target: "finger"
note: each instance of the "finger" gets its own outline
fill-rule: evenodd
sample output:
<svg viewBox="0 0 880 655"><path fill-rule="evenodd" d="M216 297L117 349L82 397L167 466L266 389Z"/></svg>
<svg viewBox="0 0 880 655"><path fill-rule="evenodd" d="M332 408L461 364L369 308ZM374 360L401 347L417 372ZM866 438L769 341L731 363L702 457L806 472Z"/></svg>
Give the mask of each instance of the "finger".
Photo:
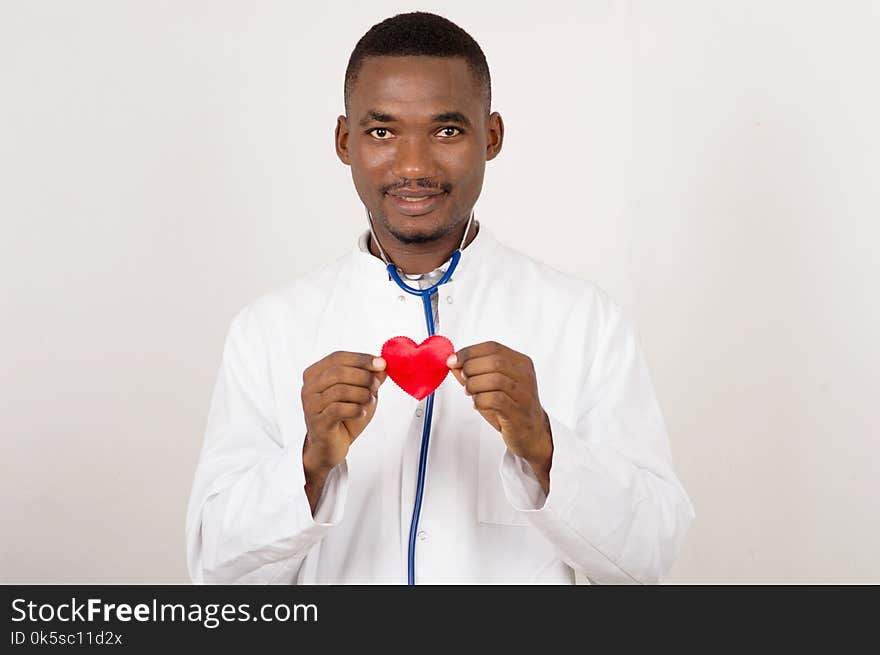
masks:
<svg viewBox="0 0 880 655"><path fill-rule="evenodd" d="M361 353L345 351L336 351L322 360L326 367L337 366L349 366L374 371L384 370L386 366L386 362L383 358L366 353Z"/></svg>
<svg viewBox="0 0 880 655"><path fill-rule="evenodd" d="M466 380L462 371L460 368L451 368L450 370L457 381L464 387Z"/></svg>
<svg viewBox="0 0 880 655"><path fill-rule="evenodd" d="M520 386L518 382L513 378L506 374L498 372L492 372L469 377L465 383L465 387L467 395L475 395L478 393L496 391L502 391L513 398L515 397Z"/></svg>
<svg viewBox="0 0 880 655"><path fill-rule="evenodd" d="M515 361L505 354L501 353L495 353L469 359L463 363L462 368L466 379L472 377L479 375L496 372L503 373L512 376L516 375L517 366Z"/></svg>
<svg viewBox="0 0 880 655"><path fill-rule="evenodd" d="M327 389L320 394L321 402L325 407L334 403L353 403L365 405L371 402L373 395L370 389L364 387L341 384L337 384Z"/></svg>
<svg viewBox="0 0 880 655"><path fill-rule="evenodd" d="M368 388L372 385L376 374L364 369L341 365L325 369L314 382L310 387L310 391L317 393L321 393L327 389L337 384L344 384Z"/></svg>
<svg viewBox="0 0 880 655"><path fill-rule="evenodd" d="M491 391L477 394L473 396L474 407L481 411L487 411L489 410L496 411L503 415L509 414L516 406L514 401L505 393L501 391Z"/></svg>
<svg viewBox="0 0 880 655"><path fill-rule="evenodd" d="M357 418L365 416L367 411L361 404L336 402L329 405L320 413L321 416L338 420Z"/></svg>
<svg viewBox="0 0 880 655"><path fill-rule="evenodd" d="M488 341L469 346L461 349L455 355L457 362L463 364L469 360L475 358L495 354L500 354L506 351L515 352L495 341Z"/></svg>
<svg viewBox="0 0 880 655"><path fill-rule="evenodd" d="M451 368L460 368L467 361L472 358L496 352L499 345L495 342L485 342L463 348L449 356L446 363Z"/></svg>
<svg viewBox="0 0 880 655"><path fill-rule="evenodd" d="M462 386L465 385L466 377L461 369L461 362L457 358L456 354L454 353L448 357L446 361L447 366L449 367L455 378Z"/></svg>
<svg viewBox="0 0 880 655"><path fill-rule="evenodd" d="M372 380L370 385L370 389L374 397L378 395L379 390L381 386L385 381L388 377L387 372L381 371L382 372L372 373Z"/></svg>
<svg viewBox="0 0 880 655"><path fill-rule="evenodd" d="M381 371L373 374L373 385L370 387L373 391L373 395L378 397L379 393L379 389L385 382L388 378L388 373Z"/></svg>

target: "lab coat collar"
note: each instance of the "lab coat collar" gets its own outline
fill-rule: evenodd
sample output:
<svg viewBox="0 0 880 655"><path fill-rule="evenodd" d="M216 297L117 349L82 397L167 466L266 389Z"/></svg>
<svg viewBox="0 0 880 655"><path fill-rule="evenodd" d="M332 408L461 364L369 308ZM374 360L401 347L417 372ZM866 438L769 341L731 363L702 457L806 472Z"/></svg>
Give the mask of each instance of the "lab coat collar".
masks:
<svg viewBox="0 0 880 655"><path fill-rule="evenodd" d="M444 287L449 290L454 287L456 281L461 277L472 278L488 270L491 265L489 260L496 252L499 244L492 233L481 221L478 234L464 249L458 264L450 280ZM389 293L396 293L400 290L388 274L385 263L378 257L369 252L362 251L357 239L350 255L353 260L357 281L372 289L383 291L387 288Z"/></svg>

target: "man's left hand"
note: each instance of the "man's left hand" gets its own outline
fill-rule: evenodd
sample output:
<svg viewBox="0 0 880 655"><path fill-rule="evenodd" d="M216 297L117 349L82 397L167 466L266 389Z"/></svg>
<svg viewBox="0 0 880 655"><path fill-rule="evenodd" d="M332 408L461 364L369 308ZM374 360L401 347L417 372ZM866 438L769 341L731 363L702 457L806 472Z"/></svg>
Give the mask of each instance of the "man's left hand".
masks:
<svg viewBox="0 0 880 655"><path fill-rule="evenodd" d="M527 461L533 469L545 492L549 494L549 474L553 450L552 434L548 417L540 402L533 361L527 356L496 342L484 342L461 349L446 361L456 379L465 387L466 394L472 396L475 409L501 434L509 450Z"/></svg>

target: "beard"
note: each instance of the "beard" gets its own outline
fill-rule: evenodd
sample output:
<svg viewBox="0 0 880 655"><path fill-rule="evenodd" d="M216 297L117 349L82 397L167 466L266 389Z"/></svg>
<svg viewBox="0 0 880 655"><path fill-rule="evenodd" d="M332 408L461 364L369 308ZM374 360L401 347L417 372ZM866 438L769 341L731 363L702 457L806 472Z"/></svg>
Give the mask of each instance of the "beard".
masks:
<svg viewBox="0 0 880 655"><path fill-rule="evenodd" d="M440 240L460 226L462 224L462 220L455 220L448 224L431 226L426 225L414 232L404 232L398 229L388 221L387 217L384 213L380 213L378 217L384 228L399 242L407 245L431 243ZM463 220L467 220L467 215Z"/></svg>
<svg viewBox="0 0 880 655"><path fill-rule="evenodd" d="M381 211L381 202L373 216L379 219L383 227L399 242L406 245L427 244L440 240L461 225L461 221L453 218L456 213L456 208L452 207L452 215L447 223L438 223L429 219L421 221L419 227L406 232L392 225L385 213ZM428 179L404 179L396 183L383 186L379 190L380 196L383 200L390 191L408 186L444 191L451 200L452 185L446 182L433 182Z"/></svg>
<svg viewBox="0 0 880 655"><path fill-rule="evenodd" d="M398 231L387 223L383 223L385 227L392 235L399 242L407 245L431 243L441 239L451 230L443 228L409 234Z"/></svg>

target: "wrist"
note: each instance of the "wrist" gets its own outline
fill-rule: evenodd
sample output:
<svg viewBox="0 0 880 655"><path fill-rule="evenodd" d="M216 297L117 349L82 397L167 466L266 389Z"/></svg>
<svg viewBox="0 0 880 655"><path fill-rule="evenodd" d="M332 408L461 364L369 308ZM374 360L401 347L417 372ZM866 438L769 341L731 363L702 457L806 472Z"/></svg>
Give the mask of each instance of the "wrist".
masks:
<svg viewBox="0 0 880 655"><path fill-rule="evenodd" d="M326 464L315 457L314 449L309 447L308 436L304 442L302 457L303 465L303 469L307 486L322 484L329 474L333 467Z"/></svg>
<svg viewBox="0 0 880 655"><path fill-rule="evenodd" d="M523 455L523 459L529 464L539 478L548 475L552 464L553 446L552 433L549 422L549 418L545 411L544 418L545 420L543 429L533 441L533 446L528 454Z"/></svg>
<svg viewBox="0 0 880 655"><path fill-rule="evenodd" d="M549 474L552 462L552 452L545 455L536 455L523 458L529 465L538 477L540 478Z"/></svg>

